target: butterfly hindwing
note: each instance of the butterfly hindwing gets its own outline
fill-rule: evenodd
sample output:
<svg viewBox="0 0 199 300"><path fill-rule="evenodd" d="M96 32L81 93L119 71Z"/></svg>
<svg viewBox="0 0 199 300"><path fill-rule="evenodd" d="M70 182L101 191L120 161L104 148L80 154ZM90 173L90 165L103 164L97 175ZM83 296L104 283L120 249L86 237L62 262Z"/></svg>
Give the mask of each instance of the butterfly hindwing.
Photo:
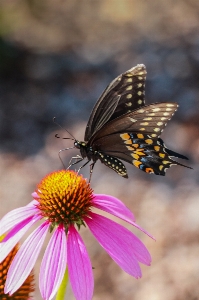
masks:
<svg viewBox="0 0 199 300"><path fill-rule="evenodd" d="M162 139L160 138L158 139L160 143L165 149L165 151L170 155L168 156L175 157L188 160L188 158L187 157L183 155L173 151L167 148L164 143Z"/></svg>
<svg viewBox="0 0 199 300"><path fill-rule="evenodd" d="M88 141L95 133L101 129L103 125L112 120L120 116L138 108L142 107L145 103L144 97L145 89L146 71L146 67L142 64L132 68L124 73L120 75L110 83L101 96L98 100L93 109L88 122L85 133L85 141Z"/></svg>
<svg viewBox="0 0 199 300"><path fill-rule="evenodd" d="M166 170L173 165L180 165L186 167L178 162L174 161L168 153L170 150L163 144L161 139L156 138L152 138L148 135L140 133L136 134L130 133L122 133L120 134L115 134L101 138L96 146L99 150L103 157L108 156L110 162L107 166L111 168L111 162L115 159L120 159L127 162L144 171L148 173L153 173L157 175L165 175ZM120 175L124 177L127 175L123 167L120 171ZM116 169L112 168L118 173Z"/></svg>

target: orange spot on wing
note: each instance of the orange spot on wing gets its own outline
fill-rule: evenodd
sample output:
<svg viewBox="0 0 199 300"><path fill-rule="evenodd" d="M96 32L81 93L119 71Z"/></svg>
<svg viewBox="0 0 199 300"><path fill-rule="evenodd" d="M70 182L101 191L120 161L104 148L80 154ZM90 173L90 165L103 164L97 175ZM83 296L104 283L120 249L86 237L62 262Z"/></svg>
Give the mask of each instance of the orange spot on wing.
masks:
<svg viewBox="0 0 199 300"><path fill-rule="evenodd" d="M137 133L137 137L140 139L143 139L144 137L144 135L139 133L138 135Z"/></svg>
<svg viewBox="0 0 199 300"><path fill-rule="evenodd" d="M133 163L135 167L139 168L139 167L142 163L140 161L134 160L133 159Z"/></svg>
<svg viewBox="0 0 199 300"><path fill-rule="evenodd" d="M126 146L129 151L134 151L135 149L135 148L130 146Z"/></svg>
<svg viewBox="0 0 199 300"><path fill-rule="evenodd" d="M138 160L136 159L139 159L139 155L135 153L132 153L131 155L134 159Z"/></svg>
<svg viewBox="0 0 199 300"><path fill-rule="evenodd" d="M153 140L151 139L147 139L144 141L148 144L153 144Z"/></svg>
<svg viewBox="0 0 199 300"><path fill-rule="evenodd" d="M133 144L134 147L137 148L139 147L139 144Z"/></svg>
<svg viewBox="0 0 199 300"><path fill-rule="evenodd" d="M132 141L131 140L127 140L123 143L130 145L132 145Z"/></svg>
<svg viewBox="0 0 199 300"><path fill-rule="evenodd" d="M158 151L160 150L160 146L154 146L155 151L159 152Z"/></svg>
<svg viewBox="0 0 199 300"><path fill-rule="evenodd" d="M136 149L135 153L139 155L140 156L146 155L143 151L145 150L143 149L139 149L141 148L137 149Z"/></svg>
<svg viewBox="0 0 199 300"><path fill-rule="evenodd" d="M146 168L145 171L147 173L154 173L153 169L151 168Z"/></svg>
<svg viewBox="0 0 199 300"><path fill-rule="evenodd" d="M130 139L130 135L127 133L122 133L124 134L120 134L120 136L123 140L127 140Z"/></svg>

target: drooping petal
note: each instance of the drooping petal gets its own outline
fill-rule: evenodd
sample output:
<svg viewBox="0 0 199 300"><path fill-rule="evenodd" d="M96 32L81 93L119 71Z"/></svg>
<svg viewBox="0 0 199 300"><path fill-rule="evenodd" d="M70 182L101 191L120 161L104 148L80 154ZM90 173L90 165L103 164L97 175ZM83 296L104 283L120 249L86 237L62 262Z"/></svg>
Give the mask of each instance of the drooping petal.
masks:
<svg viewBox="0 0 199 300"><path fill-rule="evenodd" d="M126 219L125 221L132 225L143 232L144 233L154 240L156 240L155 237L154 237L144 229L136 223L131 221L132 220L128 220Z"/></svg>
<svg viewBox="0 0 199 300"><path fill-rule="evenodd" d="M128 219L132 219L130 220L135 221L135 218L132 212L125 206L123 202L116 198L105 194L95 194L93 200L92 199L93 205L94 207L98 208L107 212L120 218L125 220L126 216Z"/></svg>
<svg viewBox="0 0 199 300"><path fill-rule="evenodd" d="M30 273L34 266L42 246L50 225L48 222L44 222L46 223L41 224L37 229L32 232L22 245L13 260L9 269L6 282L5 289L5 293L8 293L13 294L23 283L26 279Z"/></svg>
<svg viewBox="0 0 199 300"><path fill-rule="evenodd" d="M144 245L140 242L138 243L137 237L126 228L103 216L94 213L90 213L91 218L86 217L85 221L89 227L89 228L95 237L101 245L118 265L126 272L131 275L137 278L141 277L141 271L140 267L138 263L138 256L140 261L146 264L150 264L151 260L150 254Z"/></svg>
<svg viewBox="0 0 199 300"><path fill-rule="evenodd" d="M19 223L32 216L38 214L39 210L34 206L36 205L32 205L30 206L26 206L15 209L9 212L1 219L0 224L0 235L4 234L6 232Z"/></svg>
<svg viewBox="0 0 199 300"><path fill-rule="evenodd" d="M86 248L82 239L76 229L72 225L69 229L67 242L68 256L68 266L70 281L76 299L81 300L91 300L92 298L94 286L94 282L92 270L92 266Z"/></svg>
<svg viewBox="0 0 199 300"><path fill-rule="evenodd" d="M0 244L0 254L1 252L0 262L2 262L7 256L13 248L19 241L21 238L25 233L34 223L40 219L40 216L37 215L35 216L30 217L18 224L8 233Z"/></svg>
<svg viewBox="0 0 199 300"><path fill-rule="evenodd" d="M97 208L107 212L131 224L137 228L142 231L150 237L155 240L155 238L145 230L137 224L135 222L135 218L131 211L125 206L123 202L116 198L108 195L102 194L95 194L93 200L92 199L93 205L93 206Z"/></svg>
<svg viewBox="0 0 199 300"><path fill-rule="evenodd" d="M60 285L64 275L66 269L67 259L67 242L65 230L62 226L59 226L54 232L51 238L45 251L43 259L41 265L39 277L39 283L41 294L43 299L52 299L57 291Z"/></svg>

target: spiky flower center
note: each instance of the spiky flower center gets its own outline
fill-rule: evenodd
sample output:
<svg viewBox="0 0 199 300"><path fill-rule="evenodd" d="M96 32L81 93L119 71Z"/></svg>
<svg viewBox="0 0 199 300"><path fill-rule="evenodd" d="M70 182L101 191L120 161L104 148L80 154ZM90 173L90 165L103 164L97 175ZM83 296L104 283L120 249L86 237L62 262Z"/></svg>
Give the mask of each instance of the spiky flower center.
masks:
<svg viewBox="0 0 199 300"><path fill-rule="evenodd" d="M6 299L13 300L23 300L32 299L31 295L35 288L34 287L34 276L32 271L30 274L25 281L21 286L15 293L11 295L7 294L4 293L5 282L6 282L8 270L12 261L18 250L18 243L7 256L0 265L0 299L3 300L8 300Z"/></svg>
<svg viewBox="0 0 199 300"><path fill-rule="evenodd" d="M91 202L93 197L93 192L89 185L83 177L72 171L66 170L61 170L49 174L38 184L36 192L39 197L38 201L39 203L38 207L40 210L43 217L48 219L52 224L62 224L66 227L70 224L82 225L84 216L88 215L91 206Z"/></svg>

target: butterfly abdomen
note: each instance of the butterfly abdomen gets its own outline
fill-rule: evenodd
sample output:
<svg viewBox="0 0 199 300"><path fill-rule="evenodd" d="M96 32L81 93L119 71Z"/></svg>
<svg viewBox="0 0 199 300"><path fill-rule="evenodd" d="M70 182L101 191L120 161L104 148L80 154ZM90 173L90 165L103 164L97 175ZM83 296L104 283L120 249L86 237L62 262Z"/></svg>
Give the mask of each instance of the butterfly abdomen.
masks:
<svg viewBox="0 0 199 300"><path fill-rule="evenodd" d="M128 176L126 168L122 162L115 157L98 151L96 154L96 155L102 163L112 169L118 174L126 178L128 178Z"/></svg>

